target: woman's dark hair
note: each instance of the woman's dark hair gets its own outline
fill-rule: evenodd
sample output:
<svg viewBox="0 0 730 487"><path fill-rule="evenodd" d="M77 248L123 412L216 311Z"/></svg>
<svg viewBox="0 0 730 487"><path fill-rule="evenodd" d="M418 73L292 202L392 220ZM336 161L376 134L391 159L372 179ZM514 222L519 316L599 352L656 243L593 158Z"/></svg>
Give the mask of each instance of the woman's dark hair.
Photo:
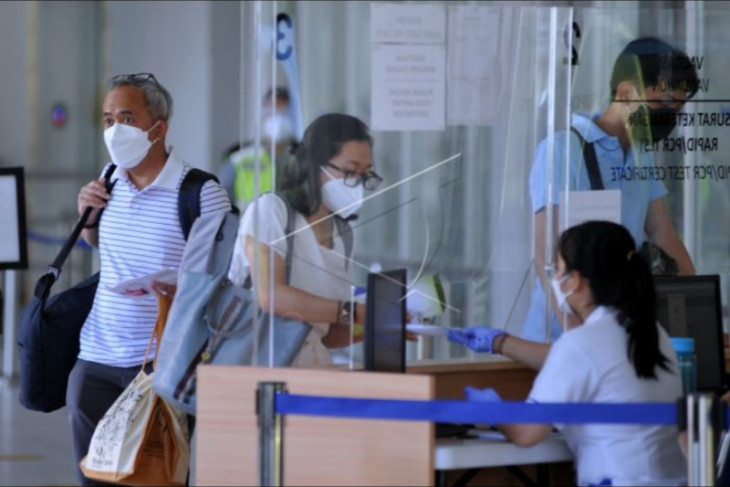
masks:
<svg viewBox="0 0 730 487"><path fill-rule="evenodd" d="M613 69L610 83L611 95L615 97L618 84L623 81L628 80L641 83L648 87L653 86L665 90L683 90L689 100L699 89L699 79L695 68L687 54L664 41L653 37L643 37L628 43L616 59Z"/></svg>
<svg viewBox="0 0 730 487"><path fill-rule="evenodd" d="M321 167L329 163L331 159L337 156L345 143L352 141L368 142L372 148L373 140L369 133L368 126L358 118L348 115L336 113L321 115L307 127L301 142L292 146L293 157L284 165L280 181L280 191L295 210L306 216L314 214L319 208L322 203L320 185Z"/></svg>
<svg viewBox="0 0 730 487"><path fill-rule="evenodd" d="M596 305L610 306L618 310L618 321L629 333L628 356L640 378L656 378L655 366L670 370L668 359L660 352L655 310L655 295L653 279L647 264L640 254L635 251L635 242L626 228L612 222L590 221L570 228L561 235L558 245L558 250L566 266L566 272L577 271L588 280Z"/></svg>

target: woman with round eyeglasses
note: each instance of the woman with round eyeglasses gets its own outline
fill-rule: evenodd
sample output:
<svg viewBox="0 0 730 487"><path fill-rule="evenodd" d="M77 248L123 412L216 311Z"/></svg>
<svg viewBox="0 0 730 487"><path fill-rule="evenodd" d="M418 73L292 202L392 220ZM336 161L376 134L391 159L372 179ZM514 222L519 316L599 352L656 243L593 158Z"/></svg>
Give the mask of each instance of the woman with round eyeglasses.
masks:
<svg viewBox="0 0 730 487"><path fill-rule="evenodd" d="M367 125L356 117L337 113L320 116L306 128L302 141L292 147L293 158L283 167L280 183L280 194L265 193L246 208L239 227L239 241L234 253L229 277L236 285L243 285L249 276L257 290L261 308L278 315L305 321L313 326L292 367L321 367L331 363L330 349L350 345L350 323L363 324L365 320L365 305L350 303L353 267L350 259L352 236L348 221L355 219L366 192L376 190L383 181L372 169L372 140ZM285 276L287 204L295 214L291 276L288 284ZM255 276L252 271L256 247L254 236L258 239L259 271ZM258 209L258 230L254 230L255 210ZM269 262L271 254L274 259L272 281Z"/></svg>

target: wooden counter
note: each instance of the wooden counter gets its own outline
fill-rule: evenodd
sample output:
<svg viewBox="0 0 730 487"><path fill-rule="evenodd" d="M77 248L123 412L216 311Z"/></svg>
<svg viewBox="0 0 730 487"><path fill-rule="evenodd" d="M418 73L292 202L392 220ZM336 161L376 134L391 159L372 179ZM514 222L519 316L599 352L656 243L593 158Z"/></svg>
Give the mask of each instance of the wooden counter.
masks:
<svg viewBox="0 0 730 487"><path fill-rule="evenodd" d="M261 380L286 382L289 391L295 394L425 400L434 399L463 399L466 384L479 388L492 387L506 400L523 400L529 391L536 373L523 365L500 357L487 356L479 360L455 359L444 361L423 361L408 365L406 374L365 373L348 371L345 365L334 365L327 371L283 368L276 369L216 366L199 367L196 469L197 485L256 485L258 468L258 434L254 400L256 384ZM434 485L434 427L431 423L387 420L360 420L298 416L286 418L284 485ZM504 469L490 468L482 471L475 481L480 484L514 486L520 484ZM551 483L566 484L572 482L572 466L568 462L551 469ZM456 482L464 471L452 470L446 473L446 481ZM535 468L526 468L528 475L535 475Z"/></svg>
<svg viewBox="0 0 730 487"><path fill-rule="evenodd" d="M497 391L502 399L520 401L526 399L536 376L537 372L518 362L499 356L484 356L476 360L465 358L442 360L426 360L409 363L406 370L407 374L429 375L434 378L436 399L464 399L464 387L468 385L477 388L491 387ZM341 363L325 368L329 370L347 372L353 372ZM362 370L357 365L355 371Z"/></svg>
<svg viewBox="0 0 730 487"><path fill-rule="evenodd" d="M430 375L434 378L435 390L435 398L440 399L464 399L464 389L467 385L478 388L490 387L495 389L503 400L525 400L535 379L537 372L520 363L501 357L486 356L478 360L460 359L454 359L438 361L425 361L415 362L407 366L407 374L425 374Z"/></svg>
<svg viewBox="0 0 730 487"><path fill-rule="evenodd" d="M433 382L430 377L401 374L346 372L309 369L244 367L201 365L198 370L196 485L258 485L259 452L257 415L255 409L256 386L260 381L285 382L289 393L320 396L420 400L433 400ZM419 421L333 418L292 414L285 419L284 462L284 485L308 486L331 485L386 485L391 486L434 485L434 465L435 438L433 424Z"/></svg>

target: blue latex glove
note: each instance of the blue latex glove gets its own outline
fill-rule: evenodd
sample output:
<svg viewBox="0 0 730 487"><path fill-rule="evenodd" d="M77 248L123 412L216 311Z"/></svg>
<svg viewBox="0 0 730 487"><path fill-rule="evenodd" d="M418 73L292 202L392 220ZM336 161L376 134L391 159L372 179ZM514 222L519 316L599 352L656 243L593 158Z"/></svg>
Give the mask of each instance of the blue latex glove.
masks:
<svg viewBox="0 0 730 487"><path fill-rule="evenodd" d="M448 333L448 340L452 342L461 344L477 352L484 352L492 354L496 353L493 347L496 338L507 333L502 330L481 326L475 326L462 329L451 329Z"/></svg>
<svg viewBox="0 0 730 487"><path fill-rule="evenodd" d="M502 402L501 398L495 390L491 388L479 389L470 386L466 386L464 390L465 396L467 401L494 402ZM490 427L495 428L495 423L488 423Z"/></svg>
<svg viewBox="0 0 730 487"><path fill-rule="evenodd" d="M499 402L502 401L500 397L496 391L493 388L479 389L469 386L466 386L464 390L465 396L467 401Z"/></svg>

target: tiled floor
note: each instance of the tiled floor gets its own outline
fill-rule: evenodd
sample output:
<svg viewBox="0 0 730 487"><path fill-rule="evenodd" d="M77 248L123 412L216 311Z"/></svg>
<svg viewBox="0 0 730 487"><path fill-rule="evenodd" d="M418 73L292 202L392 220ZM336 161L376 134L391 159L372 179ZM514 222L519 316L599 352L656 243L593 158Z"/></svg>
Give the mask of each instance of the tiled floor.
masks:
<svg viewBox="0 0 730 487"><path fill-rule="evenodd" d="M0 486L47 485L78 485L75 478L71 447L70 426L67 419L65 409L51 413L42 413L25 410L18 402L18 386L0 378Z"/></svg>

